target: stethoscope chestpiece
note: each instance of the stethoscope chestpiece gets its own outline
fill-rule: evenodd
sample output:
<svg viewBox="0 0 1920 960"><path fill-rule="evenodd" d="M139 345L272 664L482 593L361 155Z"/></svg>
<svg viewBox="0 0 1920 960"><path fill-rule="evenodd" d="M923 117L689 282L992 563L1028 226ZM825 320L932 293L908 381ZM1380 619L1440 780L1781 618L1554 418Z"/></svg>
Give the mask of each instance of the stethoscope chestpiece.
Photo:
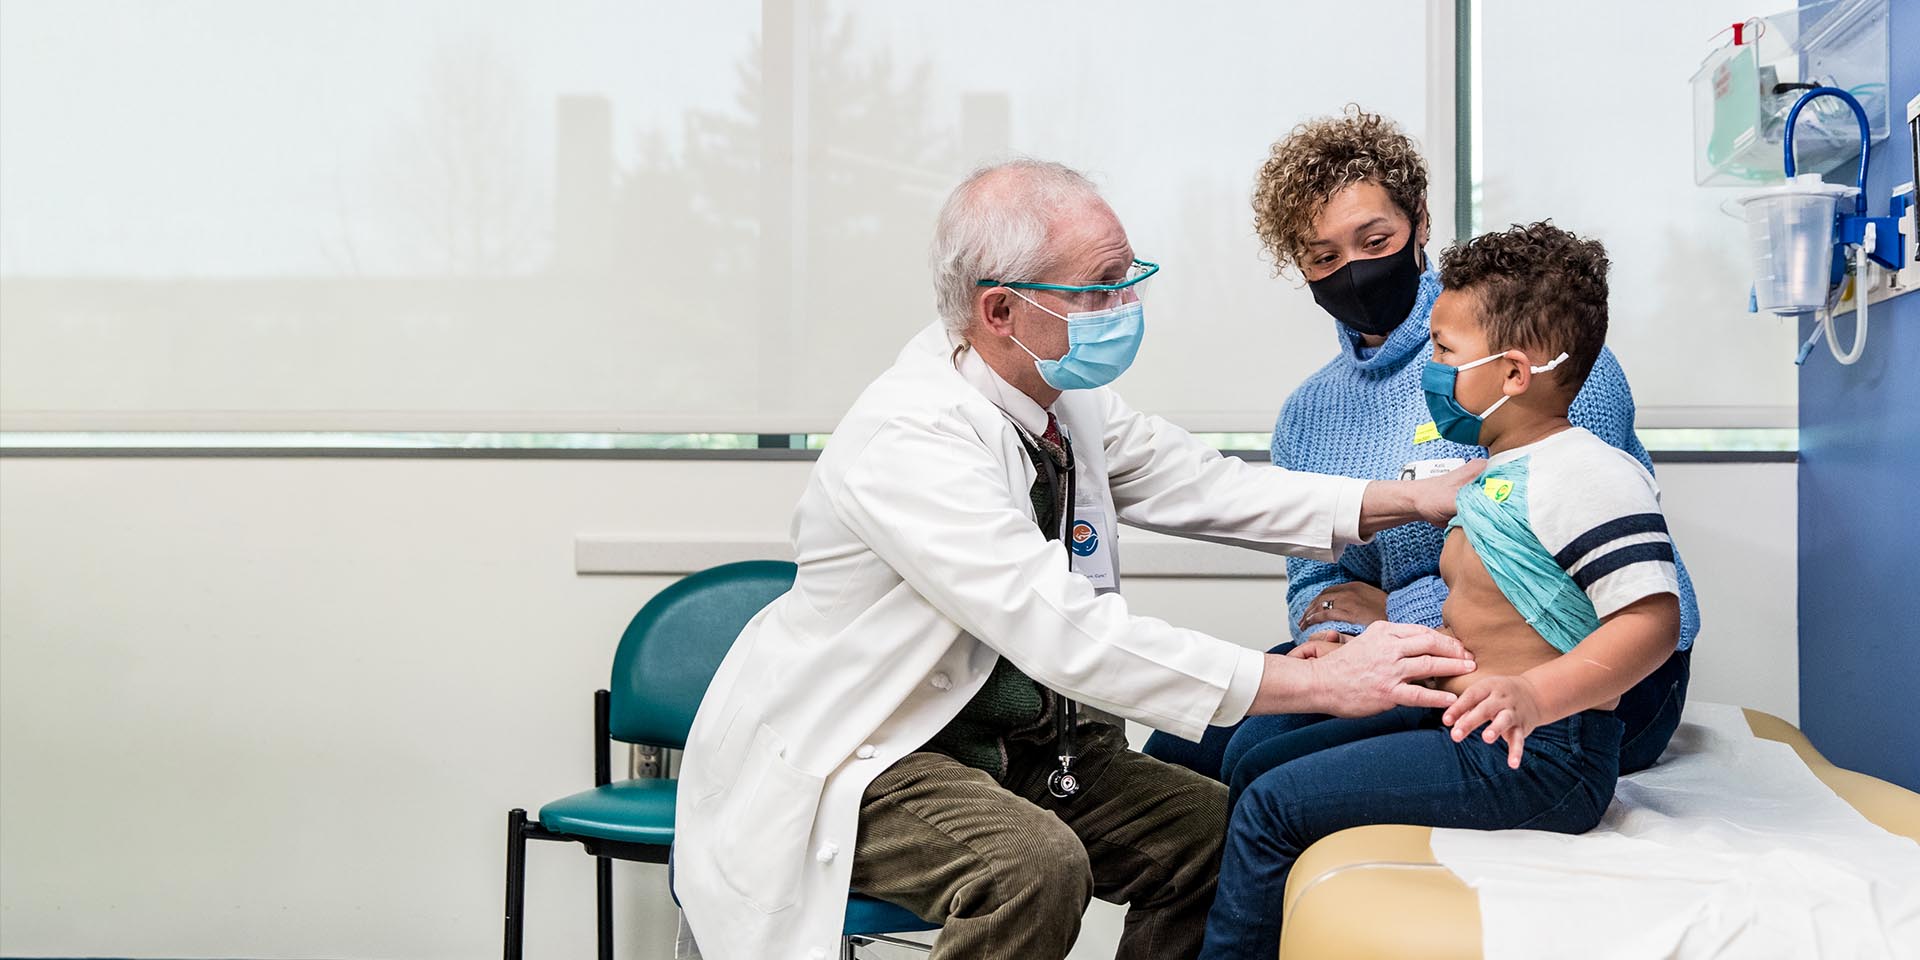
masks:
<svg viewBox="0 0 1920 960"><path fill-rule="evenodd" d="M1061 766L1049 775L1047 784L1050 794L1058 799L1069 799L1079 792L1080 786L1076 776L1070 772L1071 757L1061 757Z"/></svg>

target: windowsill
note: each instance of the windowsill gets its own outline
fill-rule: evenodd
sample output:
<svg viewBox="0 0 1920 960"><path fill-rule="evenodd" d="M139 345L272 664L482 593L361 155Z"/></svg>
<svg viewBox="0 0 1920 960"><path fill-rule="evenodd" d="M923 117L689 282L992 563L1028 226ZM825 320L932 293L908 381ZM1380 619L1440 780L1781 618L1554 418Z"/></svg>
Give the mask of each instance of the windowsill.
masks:
<svg viewBox="0 0 1920 960"><path fill-rule="evenodd" d="M299 458L795 461L816 459L828 435L531 433L196 432L0 432L0 457ZM1768 429L1649 429L1640 432L1656 463L1796 463L1797 431ZM1268 459L1263 434L1237 433L1197 435L1230 455L1259 463Z"/></svg>
<svg viewBox="0 0 1920 960"><path fill-rule="evenodd" d="M575 574L682 576L724 563L755 559L793 560L792 546L786 539L731 539L662 537L637 534L575 535ZM1215 543L1188 540L1126 527L1119 549L1128 578L1182 578L1286 580L1286 558Z"/></svg>

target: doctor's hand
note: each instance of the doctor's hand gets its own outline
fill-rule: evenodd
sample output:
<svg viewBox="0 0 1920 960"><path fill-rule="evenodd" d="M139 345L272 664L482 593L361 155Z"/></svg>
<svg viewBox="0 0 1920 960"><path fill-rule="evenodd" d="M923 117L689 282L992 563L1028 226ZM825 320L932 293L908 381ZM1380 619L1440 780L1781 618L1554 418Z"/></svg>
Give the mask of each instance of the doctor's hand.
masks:
<svg viewBox="0 0 1920 960"><path fill-rule="evenodd" d="M1459 641L1424 626L1378 621L1360 635L1338 645L1309 640L1313 653L1299 658L1268 654L1260 688L1249 714L1285 712L1324 713L1342 717L1366 717L1400 705L1440 708L1455 703L1453 694L1419 686L1409 681L1430 677L1454 676L1472 672L1475 665Z"/></svg>
<svg viewBox="0 0 1920 960"><path fill-rule="evenodd" d="M1444 528L1457 513L1456 500L1460 490L1479 476L1487 467L1486 459L1474 459L1448 473L1424 480L1409 481L1412 485L1423 488L1416 495L1416 510L1421 518L1431 524Z"/></svg>
<svg viewBox="0 0 1920 960"><path fill-rule="evenodd" d="M1359 532L1363 538L1369 538L1380 530L1416 521L1424 521L1444 528L1456 513L1455 501L1459 491L1483 472L1488 464L1485 459L1475 459L1446 474L1422 480L1370 482L1363 492Z"/></svg>

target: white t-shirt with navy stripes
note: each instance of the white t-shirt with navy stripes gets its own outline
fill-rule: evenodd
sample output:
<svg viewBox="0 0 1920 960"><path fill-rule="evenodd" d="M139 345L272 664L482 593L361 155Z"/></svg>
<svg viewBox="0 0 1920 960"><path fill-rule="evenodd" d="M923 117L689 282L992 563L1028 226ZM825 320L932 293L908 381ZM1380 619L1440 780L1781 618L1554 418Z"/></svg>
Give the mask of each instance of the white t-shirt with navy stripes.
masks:
<svg viewBox="0 0 1920 960"><path fill-rule="evenodd" d="M1638 600L1661 593L1679 594L1673 545L1660 504L1658 483L1636 459L1580 427L1572 427L1543 439L1490 457L1492 466L1528 456L1528 519L1540 542L1590 599L1602 620Z"/></svg>

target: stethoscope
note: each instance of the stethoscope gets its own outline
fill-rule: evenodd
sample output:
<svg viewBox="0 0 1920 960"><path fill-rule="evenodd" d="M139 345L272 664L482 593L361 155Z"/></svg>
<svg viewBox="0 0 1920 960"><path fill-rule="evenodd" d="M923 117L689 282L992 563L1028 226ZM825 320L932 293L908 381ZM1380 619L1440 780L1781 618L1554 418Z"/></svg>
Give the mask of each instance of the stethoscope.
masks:
<svg viewBox="0 0 1920 960"><path fill-rule="evenodd" d="M1077 721L1078 703L1056 691L1056 751L1060 766L1049 774L1046 786L1053 797L1065 800L1077 795L1081 785L1071 769L1075 759L1074 730ZM1065 548L1068 564L1071 570L1073 558L1071 535L1077 491L1071 438L1062 428L1063 446L1066 456L1066 495L1062 509L1062 525L1059 538ZM1031 460L1046 478L1049 494L1060 489L1060 470L1022 426L1016 423L1016 429Z"/></svg>

